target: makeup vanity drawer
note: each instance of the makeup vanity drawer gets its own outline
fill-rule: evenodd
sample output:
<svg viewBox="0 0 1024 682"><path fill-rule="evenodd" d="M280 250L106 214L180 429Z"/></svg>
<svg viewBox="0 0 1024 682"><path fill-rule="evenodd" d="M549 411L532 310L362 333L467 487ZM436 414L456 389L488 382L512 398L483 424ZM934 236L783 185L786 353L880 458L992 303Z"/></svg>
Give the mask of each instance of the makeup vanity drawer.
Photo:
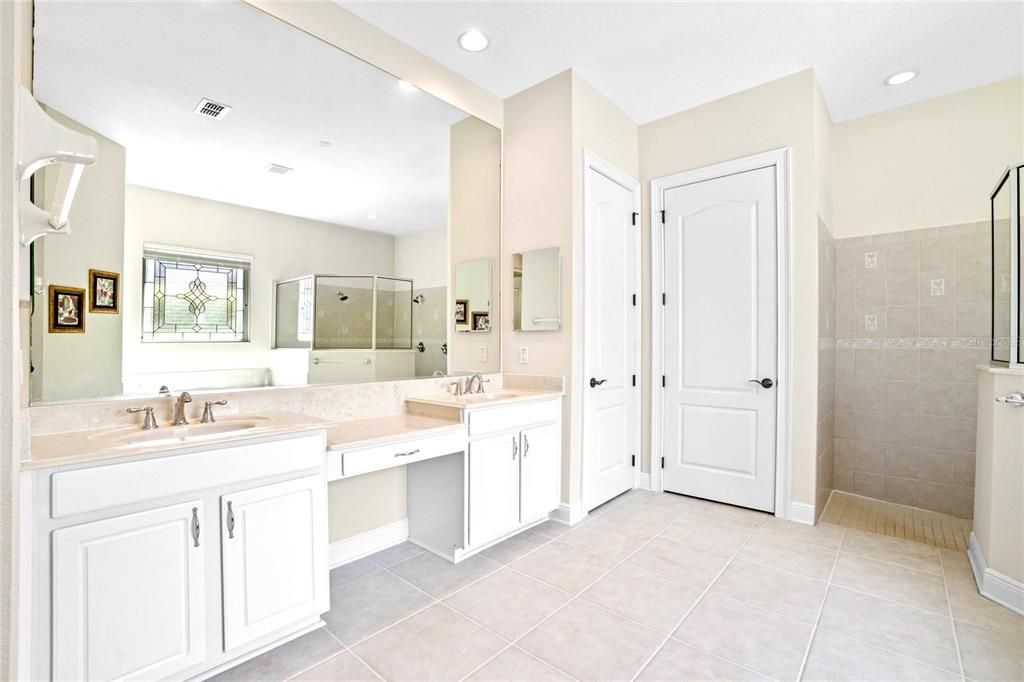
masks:
<svg viewBox="0 0 1024 682"><path fill-rule="evenodd" d="M379 445L349 450L328 452L328 479L334 480L358 475L464 451L467 443L467 435L465 427L441 433L413 438L398 439Z"/></svg>

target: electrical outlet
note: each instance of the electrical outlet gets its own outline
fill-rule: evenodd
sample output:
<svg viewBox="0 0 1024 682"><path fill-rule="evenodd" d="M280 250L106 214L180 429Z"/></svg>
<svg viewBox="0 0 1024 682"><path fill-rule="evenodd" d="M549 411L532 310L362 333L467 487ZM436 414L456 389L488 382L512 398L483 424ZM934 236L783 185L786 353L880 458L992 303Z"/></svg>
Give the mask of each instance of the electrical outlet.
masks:
<svg viewBox="0 0 1024 682"><path fill-rule="evenodd" d="M528 346L519 346L519 364L529 364L529 351Z"/></svg>
<svg viewBox="0 0 1024 682"><path fill-rule="evenodd" d="M487 363L487 345L481 345L479 349L479 363Z"/></svg>

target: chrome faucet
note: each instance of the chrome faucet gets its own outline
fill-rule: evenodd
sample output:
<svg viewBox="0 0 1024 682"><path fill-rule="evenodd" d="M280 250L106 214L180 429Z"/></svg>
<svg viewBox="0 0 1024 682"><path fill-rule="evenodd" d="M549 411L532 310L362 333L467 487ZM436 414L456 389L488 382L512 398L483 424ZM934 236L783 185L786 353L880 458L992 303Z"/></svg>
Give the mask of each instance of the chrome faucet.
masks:
<svg viewBox="0 0 1024 682"><path fill-rule="evenodd" d="M463 395L463 387L460 381L456 380L456 381L450 383L450 385L453 389L453 395L458 396Z"/></svg>
<svg viewBox="0 0 1024 682"><path fill-rule="evenodd" d="M127 408L125 412L132 414L141 412L145 412L144 423L143 421L142 430L153 430L158 428L158 424L155 419L153 412L153 407L149 406L144 407L137 407Z"/></svg>
<svg viewBox="0 0 1024 682"><path fill-rule="evenodd" d="M475 392L472 390L475 381L476 387L475 393L480 394L484 392L483 384L490 381L489 379L484 379L480 373L476 373L467 379L465 392L468 394Z"/></svg>
<svg viewBox="0 0 1024 682"><path fill-rule="evenodd" d="M214 423L215 421L213 410L213 406L224 406L228 404L228 400L219 400L217 401L206 401L204 404L204 411L201 419L201 423Z"/></svg>
<svg viewBox="0 0 1024 682"><path fill-rule="evenodd" d="M187 425L188 423L185 412L185 405L192 402L192 397L186 390L178 396L175 403L174 416L172 423L173 426Z"/></svg>

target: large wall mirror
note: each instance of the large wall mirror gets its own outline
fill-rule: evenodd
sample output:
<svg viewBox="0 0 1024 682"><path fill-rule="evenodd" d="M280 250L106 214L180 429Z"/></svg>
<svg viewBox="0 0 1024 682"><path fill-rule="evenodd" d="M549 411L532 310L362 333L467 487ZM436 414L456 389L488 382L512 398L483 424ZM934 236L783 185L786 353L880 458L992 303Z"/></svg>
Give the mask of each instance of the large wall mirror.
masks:
<svg viewBox="0 0 1024 682"><path fill-rule="evenodd" d="M36 3L33 93L55 120L98 139L99 162L85 171L70 215L71 233L35 242L32 254L31 392L34 402L155 394L165 385L170 391L347 383L498 370L497 276L490 277L490 265L499 263L500 130L245 3L244 2ZM487 262L489 281L467 310L481 335L473 345L453 342L459 264ZM33 189L37 203L44 204L54 179L40 172Z"/></svg>

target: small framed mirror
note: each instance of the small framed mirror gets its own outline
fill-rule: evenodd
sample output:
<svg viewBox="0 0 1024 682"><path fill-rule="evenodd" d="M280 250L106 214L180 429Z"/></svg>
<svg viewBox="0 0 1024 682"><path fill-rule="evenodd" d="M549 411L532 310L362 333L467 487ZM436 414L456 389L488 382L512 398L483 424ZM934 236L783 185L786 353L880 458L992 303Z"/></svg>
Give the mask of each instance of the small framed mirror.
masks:
<svg viewBox="0 0 1024 682"><path fill-rule="evenodd" d="M452 310L455 332L485 333L491 331L491 303L490 299L492 271L490 258L458 263L455 268L454 302Z"/></svg>
<svg viewBox="0 0 1024 682"><path fill-rule="evenodd" d="M513 330L518 331L554 331L560 329L560 248L552 247L513 254Z"/></svg>

